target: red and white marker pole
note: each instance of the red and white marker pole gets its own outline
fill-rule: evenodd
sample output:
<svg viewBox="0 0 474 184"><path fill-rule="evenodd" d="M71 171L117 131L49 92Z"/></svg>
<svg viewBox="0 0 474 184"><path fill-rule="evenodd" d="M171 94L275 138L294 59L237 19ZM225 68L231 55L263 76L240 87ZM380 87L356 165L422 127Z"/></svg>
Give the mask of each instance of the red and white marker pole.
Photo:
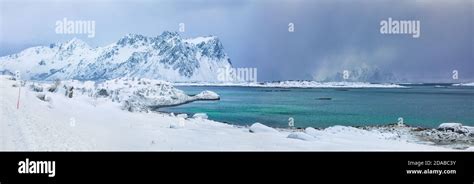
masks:
<svg viewBox="0 0 474 184"><path fill-rule="evenodd" d="M21 84L20 83L18 96L17 105L17 109L19 109L20 99L21 88Z"/></svg>
<svg viewBox="0 0 474 184"><path fill-rule="evenodd" d="M16 71L16 75L15 76L18 83L19 92L18 93L17 105L17 109L19 109L20 100L21 88L20 73L19 71Z"/></svg>

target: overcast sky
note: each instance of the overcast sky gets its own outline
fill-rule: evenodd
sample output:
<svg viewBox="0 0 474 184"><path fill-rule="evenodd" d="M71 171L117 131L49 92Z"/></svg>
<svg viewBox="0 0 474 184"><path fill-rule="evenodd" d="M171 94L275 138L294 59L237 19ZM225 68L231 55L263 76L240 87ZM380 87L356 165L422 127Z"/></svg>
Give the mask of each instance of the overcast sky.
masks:
<svg viewBox="0 0 474 184"><path fill-rule="evenodd" d="M102 46L115 42L128 33L136 33L148 36L156 36L166 30L177 31L179 23L185 23L186 32L180 34L185 38L209 35L219 36L235 67L258 67L258 81L292 79L318 79L349 69L360 67L375 67L411 81L438 81L451 82L452 71L457 69L461 80L474 80L474 40L473 36L474 16L474 1L470 0L405 0L382 1L362 0L333 0L329 1L303 0L262 0L256 1L222 0L184 1L99 1L79 0L60 1L42 0L38 1L8 0L0 0L0 56L16 53L28 47L66 41L76 36L92 46ZM397 20L419 20L421 25L421 33L419 38L414 38L410 35L380 35L380 22L389 18ZM96 34L93 39L83 35L61 35L55 33L56 21L65 18L72 20L94 20L96 24ZM295 24L295 33L287 32L290 21Z"/></svg>

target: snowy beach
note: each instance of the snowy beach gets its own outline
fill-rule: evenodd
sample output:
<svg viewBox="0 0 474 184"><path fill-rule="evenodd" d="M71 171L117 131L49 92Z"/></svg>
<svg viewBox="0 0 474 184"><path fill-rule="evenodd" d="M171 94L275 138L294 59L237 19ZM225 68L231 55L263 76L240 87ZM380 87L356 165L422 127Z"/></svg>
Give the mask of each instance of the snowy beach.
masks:
<svg viewBox="0 0 474 184"><path fill-rule="evenodd" d="M219 151L228 150L260 151L295 150L301 151L310 150L318 151L341 150L347 151L364 150L394 150L417 150L424 151L437 150L441 151L460 150L449 147L435 144L433 140L428 139L422 142L412 134L402 132L416 128L391 126L396 131L385 128L359 128L344 126L334 126L323 129L312 128L300 129L276 129L257 123L248 127L231 125L207 119L206 114L199 114L192 117L182 114L161 113L148 110L147 108L154 105L174 103L178 104L190 99L198 98L203 99L217 99L218 95L210 91L201 93L198 97L189 96L168 84L163 83L159 88L140 88L137 80L128 88L112 83L106 87L107 96L96 96L100 94L105 94L98 85L65 81L59 85L56 92L48 92L46 84L41 85L44 89L40 93L31 88L32 82L23 82L20 93L18 87L19 82L8 76L0 76L0 99L1 103L0 114L0 150L41 150L45 151L78 150L153 150L172 151L215 150ZM148 93L148 95L137 95L155 99L154 104L144 104L136 100L134 104L142 107L132 110L124 109L124 102L135 97L127 94L133 94ZM68 85L74 86L72 98L67 95ZM472 134L464 134L468 143L472 140ZM17 109L18 94L20 98L19 108ZM463 150L472 150L472 148L462 147ZM451 131L449 135L456 133ZM86 86L90 88L89 93Z"/></svg>

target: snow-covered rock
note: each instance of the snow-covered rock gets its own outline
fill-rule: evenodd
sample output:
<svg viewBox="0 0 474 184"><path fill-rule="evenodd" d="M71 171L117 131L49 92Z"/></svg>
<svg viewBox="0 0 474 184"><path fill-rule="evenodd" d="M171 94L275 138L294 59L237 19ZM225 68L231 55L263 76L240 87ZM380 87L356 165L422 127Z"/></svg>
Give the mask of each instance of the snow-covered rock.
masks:
<svg viewBox="0 0 474 184"><path fill-rule="evenodd" d="M424 140L428 141L441 145L446 145L455 148L460 146L463 147L467 145L473 145L474 143L474 138L473 134L466 134L454 132L450 130L446 131L444 130L428 129L430 130L425 130L418 133L417 133L423 141Z"/></svg>
<svg viewBox="0 0 474 184"><path fill-rule="evenodd" d="M287 137L287 138L296 139L307 141L313 141L317 140L316 138L303 132L294 132L290 133Z"/></svg>
<svg viewBox="0 0 474 184"><path fill-rule="evenodd" d="M220 98L218 94L212 91L205 90L200 93L194 96L198 99L201 100L219 100Z"/></svg>
<svg viewBox="0 0 474 184"><path fill-rule="evenodd" d="M462 126L465 128L469 131L469 135L474 137L474 127L472 126Z"/></svg>
<svg viewBox="0 0 474 184"><path fill-rule="evenodd" d="M50 102L51 101L51 97L46 95L45 93L40 93L36 95L38 99L39 99L46 102Z"/></svg>
<svg viewBox="0 0 474 184"><path fill-rule="evenodd" d="M177 120L177 122L173 122L170 124L170 128L176 129L179 128L184 128L185 126L185 120L186 122L185 118L181 117L178 116L180 115L176 116Z"/></svg>
<svg viewBox="0 0 474 184"><path fill-rule="evenodd" d="M176 32L165 31L160 36L150 37L134 34L128 34L115 43L102 47L92 48L82 41L75 38L67 42L29 48L15 54L0 57L0 73L13 73L20 70L23 79L46 80L62 79L91 80L104 80L122 77L135 77L166 80L167 81L207 81L218 81L218 69L223 68L231 68L231 63L218 37L212 36L195 39L184 39Z"/></svg>
<svg viewBox="0 0 474 184"><path fill-rule="evenodd" d="M279 133L279 131L275 129L262 124L257 122L257 123L252 124L249 128L249 131L253 133Z"/></svg>
<svg viewBox="0 0 474 184"><path fill-rule="evenodd" d="M443 131L450 131L462 134L470 134L471 132L472 127L468 127L464 126L460 123L443 123L439 125L438 130Z"/></svg>
<svg viewBox="0 0 474 184"><path fill-rule="evenodd" d="M193 116L193 118L204 119L208 119L208 115L205 113L195 113Z"/></svg>

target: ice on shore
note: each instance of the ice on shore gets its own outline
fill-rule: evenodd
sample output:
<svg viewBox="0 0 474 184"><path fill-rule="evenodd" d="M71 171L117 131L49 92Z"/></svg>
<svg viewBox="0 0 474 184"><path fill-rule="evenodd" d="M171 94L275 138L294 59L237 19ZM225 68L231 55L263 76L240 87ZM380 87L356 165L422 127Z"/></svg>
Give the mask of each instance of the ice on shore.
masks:
<svg viewBox="0 0 474 184"><path fill-rule="evenodd" d="M218 94L212 91L205 90L200 93L196 95L195 96L196 99L203 100L219 100L220 98Z"/></svg>

